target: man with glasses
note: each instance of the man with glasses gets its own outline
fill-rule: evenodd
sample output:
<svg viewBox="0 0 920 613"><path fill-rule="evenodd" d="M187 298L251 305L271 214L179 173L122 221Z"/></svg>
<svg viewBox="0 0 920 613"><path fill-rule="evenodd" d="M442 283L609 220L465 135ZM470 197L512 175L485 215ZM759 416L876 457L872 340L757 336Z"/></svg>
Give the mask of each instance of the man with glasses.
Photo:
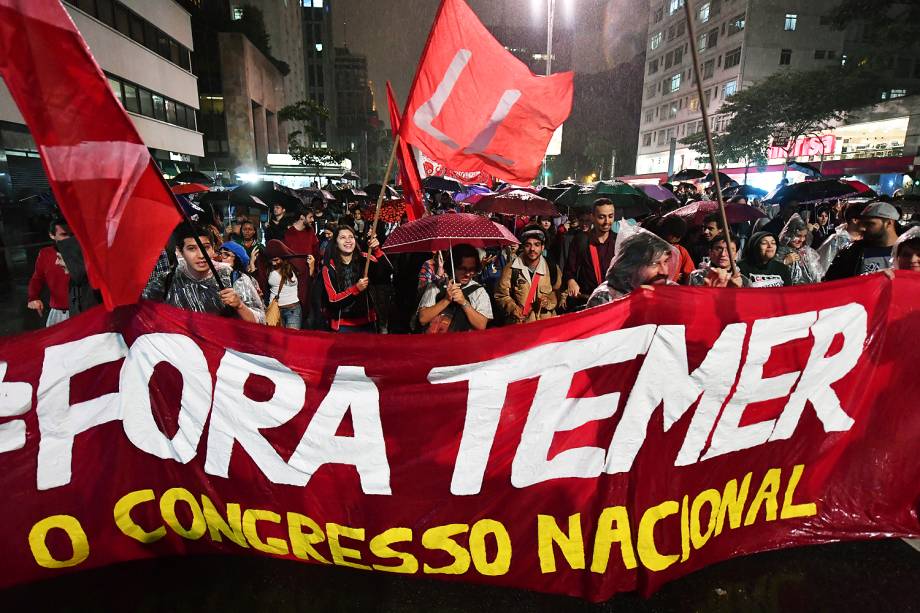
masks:
<svg viewBox="0 0 920 613"><path fill-rule="evenodd" d="M417 315L419 324L426 328L426 333L458 332L472 330L484 330L493 317L492 307L487 291L473 279L480 269L480 253L470 245L463 244L455 246L452 250L452 258L444 258L448 273L448 279L445 284L431 284L421 297Z"/></svg>

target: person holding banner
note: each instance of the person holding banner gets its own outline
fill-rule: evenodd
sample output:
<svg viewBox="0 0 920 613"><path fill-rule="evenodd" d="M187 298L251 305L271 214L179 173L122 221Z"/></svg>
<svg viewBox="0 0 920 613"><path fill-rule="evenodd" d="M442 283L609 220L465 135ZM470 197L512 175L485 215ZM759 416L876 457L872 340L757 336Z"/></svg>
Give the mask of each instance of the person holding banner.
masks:
<svg viewBox="0 0 920 613"><path fill-rule="evenodd" d="M604 282L604 275L613 260L617 235L611 232L615 214L614 203L605 197L594 201L591 220L593 225L591 231L576 234L571 244L565 267L564 281L567 299L583 302L585 296L590 295L591 290Z"/></svg>
<svg viewBox="0 0 920 613"><path fill-rule="evenodd" d="M357 241L354 230L349 226L343 224L337 226L329 246L329 255L322 269L322 275L325 292L325 312L332 330L337 332L348 333L366 332L371 333L376 331L377 314L368 294L369 278L363 275L366 260L370 260L372 265L377 265L383 253L375 236L371 237L368 244L370 253L361 253L357 247Z"/></svg>
<svg viewBox="0 0 920 613"><path fill-rule="evenodd" d="M425 290L420 301L417 316L418 322L429 334L475 330L483 330L493 318L492 306L487 292L474 278L481 268L479 252L470 245L462 244L453 247L451 257L446 261L448 277L446 284L432 284Z"/></svg>
<svg viewBox="0 0 920 613"><path fill-rule="evenodd" d="M558 293L561 287L561 272L556 264L548 262L543 255L546 236L541 226L527 226L520 236L522 242L521 255L517 256L504 268L495 293L496 304L504 312L507 323L522 323L555 317L558 303Z"/></svg>
<svg viewBox="0 0 920 613"><path fill-rule="evenodd" d="M246 291L242 283L233 284L231 280L231 267L220 262L213 262L225 289L221 289L210 268L208 260L216 258L208 230L184 223L179 225L174 233L174 243L177 249L178 263L170 271L153 276L143 292L142 298L166 303L182 309L234 317L253 323L264 323L264 309L258 294L253 291ZM196 236L208 253L202 253L196 241Z"/></svg>
<svg viewBox="0 0 920 613"><path fill-rule="evenodd" d="M728 243L729 239L733 246L733 251L737 257L738 249L738 239L733 235L726 236L720 233L710 241L710 248L708 254L708 263L690 274L688 282L689 286L721 287L738 288L751 286L751 281L735 267L735 276L732 276L731 257Z"/></svg>

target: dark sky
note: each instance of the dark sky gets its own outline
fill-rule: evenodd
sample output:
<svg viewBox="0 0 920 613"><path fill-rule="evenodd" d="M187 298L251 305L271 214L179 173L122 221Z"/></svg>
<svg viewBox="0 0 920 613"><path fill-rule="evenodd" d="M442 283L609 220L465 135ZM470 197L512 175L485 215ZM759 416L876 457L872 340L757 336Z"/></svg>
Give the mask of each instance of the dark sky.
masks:
<svg viewBox="0 0 920 613"><path fill-rule="evenodd" d="M385 92L385 80L392 81L398 104L404 105L418 61L439 4L439 0L333 0L333 11L335 44L340 47L347 39L347 45L353 52L368 55L369 78L374 82L380 116L388 125ZM557 20L564 23L576 22L574 61L577 72L595 72L611 67L619 61L631 57L644 46L647 15L636 11L636 4L647 10L648 0L557 0ZM546 0L466 0L485 25L505 24L509 25L546 24Z"/></svg>

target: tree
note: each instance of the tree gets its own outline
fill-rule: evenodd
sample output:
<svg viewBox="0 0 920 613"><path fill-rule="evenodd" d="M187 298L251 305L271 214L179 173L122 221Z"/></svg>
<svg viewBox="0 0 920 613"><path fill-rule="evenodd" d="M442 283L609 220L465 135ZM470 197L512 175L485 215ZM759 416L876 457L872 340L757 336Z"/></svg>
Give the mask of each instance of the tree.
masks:
<svg viewBox="0 0 920 613"><path fill-rule="evenodd" d="M278 119L283 122L289 122L300 128L288 134L288 153L305 167L318 168L325 164L332 163L338 163L345 159L346 153L328 148L316 146L326 138L319 127L321 122L327 120L330 112L324 107L312 99L307 99L285 107L278 112Z"/></svg>
<svg viewBox="0 0 920 613"><path fill-rule="evenodd" d="M784 71L776 73L758 83L731 96L718 113L732 116L726 131L713 138L718 162L722 164L743 159L751 163L763 163L767 157L767 151L776 128L782 128L789 139L787 143L772 143L785 149L788 156L797 140L804 137L819 135L857 109L879 101L880 80L872 71L859 68L835 67L813 71ZM701 132L681 140L703 156L708 153L704 136Z"/></svg>
<svg viewBox="0 0 920 613"><path fill-rule="evenodd" d="M860 23L863 27L863 39L871 42L870 54L874 50L890 56L891 51L903 53L916 45L920 37L920 4L915 0L906 2L902 0L844 0L831 12L834 29L843 30Z"/></svg>

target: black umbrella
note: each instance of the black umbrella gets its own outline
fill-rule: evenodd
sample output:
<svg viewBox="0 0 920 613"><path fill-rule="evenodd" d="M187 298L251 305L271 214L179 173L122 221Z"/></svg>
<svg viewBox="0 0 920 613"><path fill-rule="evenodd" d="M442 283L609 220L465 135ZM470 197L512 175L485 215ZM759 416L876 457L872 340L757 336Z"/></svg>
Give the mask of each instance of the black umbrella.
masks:
<svg viewBox="0 0 920 613"><path fill-rule="evenodd" d="M675 174L670 177L670 181L690 181L703 178L707 174L697 169L684 169Z"/></svg>
<svg viewBox="0 0 920 613"><path fill-rule="evenodd" d="M301 196L295 190L271 181L257 181L239 186L230 192L230 202L236 204L249 204L253 202L253 198L257 199L256 204L260 201L269 207L279 204L289 211L294 211L303 206L304 202Z"/></svg>
<svg viewBox="0 0 920 613"><path fill-rule="evenodd" d="M352 181L360 181L361 177L352 171L348 171L341 176L341 180Z"/></svg>
<svg viewBox="0 0 920 613"><path fill-rule="evenodd" d="M543 187L539 190L538 194L540 197L555 201L558 198L570 188L574 184L570 183L564 186L551 186Z"/></svg>
<svg viewBox="0 0 920 613"><path fill-rule="evenodd" d="M381 189L381 184L377 183L366 185L363 191L365 192L369 198L375 201L378 200ZM387 184L385 192L385 199L395 199L401 196L393 186Z"/></svg>
<svg viewBox="0 0 920 613"><path fill-rule="evenodd" d="M344 190L338 190L333 193L338 201L346 202L350 202L358 200L368 200L369 196L365 191L356 189L346 189Z"/></svg>
<svg viewBox="0 0 920 613"><path fill-rule="evenodd" d="M458 181L449 177L433 176L425 177L422 181L423 187L428 190L455 192L463 191L463 185Z"/></svg>
<svg viewBox="0 0 920 613"><path fill-rule="evenodd" d="M798 171L814 178L822 178L823 176L818 168L810 164L798 162L791 162L789 165L789 169Z"/></svg>
<svg viewBox="0 0 920 613"><path fill-rule="evenodd" d="M730 198L742 196L749 198L763 198L768 192L765 190L749 185L732 185L723 189L723 198Z"/></svg>
<svg viewBox="0 0 920 613"><path fill-rule="evenodd" d="M821 180L819 181L807 181L783 186L768 195L764 202L772 204L781 204L793 201L803 203L840 198L859 193L858 188L839 180Z"/></svg>
<svg viewBox="0 0 920 613"><path fill-rule="evenodd" d="M213 185L215 181L210 177L202 172L198 171L184 171L175 176L172 180L172 182L181 183L199 183L207 185Z"/></svg>
<svg viewBox="0 0 920 613"><path fill-rule="evenodd" d="M296 190L297 192L306 203L312 203L314 199L320 199L327 203L335 201L335 198L330 191L313 188L308 188L306 189L302 189Z"/></svg>
<svg viewBox="0 0 920 613"><path fill-rule="evenodd" d="M719 171L718 175L720 186L724 187L728 185L737 183L736 181L727 175ZM714 176L710 171L702 180L702 182L714 182Z"/></svg>

